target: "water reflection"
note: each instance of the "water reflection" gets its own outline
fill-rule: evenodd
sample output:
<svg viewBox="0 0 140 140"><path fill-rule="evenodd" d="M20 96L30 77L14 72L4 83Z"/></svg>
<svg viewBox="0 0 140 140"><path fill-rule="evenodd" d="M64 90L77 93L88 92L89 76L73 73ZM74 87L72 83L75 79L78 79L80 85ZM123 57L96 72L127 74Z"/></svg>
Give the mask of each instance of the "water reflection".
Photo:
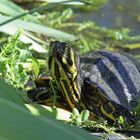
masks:
<svg viewBox="0 0 140 140"><path fill-rule="evenodd" d="M128 28L132 29L134 35L139 34L140 34L140 0L110 0L110 1L102 6L99 10L99 11L88 12L84 12L81 14L79 14L78 22L79 21L88 20L90 19L94 21L99 25L107 27L112 28L129 27Z"/></svg>

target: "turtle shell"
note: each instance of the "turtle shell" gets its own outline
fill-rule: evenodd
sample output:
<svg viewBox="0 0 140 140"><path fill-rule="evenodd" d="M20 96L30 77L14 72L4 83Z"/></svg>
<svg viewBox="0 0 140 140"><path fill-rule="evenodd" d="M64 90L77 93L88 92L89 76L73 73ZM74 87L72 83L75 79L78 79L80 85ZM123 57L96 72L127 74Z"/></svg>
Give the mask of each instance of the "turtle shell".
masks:
<svg viewBox="0 0 140 140"><path fill-rule="evenodd" d="M88 99L84 99L85 101L88 100L88 102L90 102L88 97L88 96L92 96L92 99L95 95L97 99L97 91L98 93L99 99L105 98L109 101L112 102L115 109L118 108L118 112L116 113L119 113L119 110L123 110L121 111L120 111L122 115L127 110L132 111L136 106L138 97L140 97L140 65L138 61L130 55L129 54L115 53L110 52L106 51L98 51L100 52L96 52L88 54L87 56L80 59L81 65L80 64L81 76L83 77L84 81L84 90L83 94L84 98L88 98ZM96 102L91 100L91 101L96 103ZM108 109L107 106L106 109Z"/></svg>

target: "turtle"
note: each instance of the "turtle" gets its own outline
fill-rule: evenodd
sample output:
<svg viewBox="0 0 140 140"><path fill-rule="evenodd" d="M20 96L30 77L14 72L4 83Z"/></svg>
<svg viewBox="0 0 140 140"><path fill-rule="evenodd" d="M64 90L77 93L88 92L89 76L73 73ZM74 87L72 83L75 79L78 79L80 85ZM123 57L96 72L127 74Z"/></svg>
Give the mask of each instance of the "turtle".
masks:
<svg viewBox="0 0 140 140"><path fill-rule="evenodd" d="M64 103L65 109L70 110L76 108L80 111L87 108L90 112L90 118L93 120L101 117L106 119L109 123L113 123L117 121L120 116L123 116L128 123L132 123L136 122L136 116L132 113L138 103L137 99L140 97L140 63L132 55L125 53L117 52L113 52L105 50L91 52L86 55L79 57L76 52L68 43L56 41L52 41L50 44L50 51L48 61L48 66L51 77L55 82L57 94L61 100L57 101L61 104ZM41 86L43 87L48 89L50 85L46 84L46 86ZM35 96L40 94L36 92ZM43 98L48 100L50 98L46 97L48 98ZM50 94L49 92L44 94Z"/></svg>

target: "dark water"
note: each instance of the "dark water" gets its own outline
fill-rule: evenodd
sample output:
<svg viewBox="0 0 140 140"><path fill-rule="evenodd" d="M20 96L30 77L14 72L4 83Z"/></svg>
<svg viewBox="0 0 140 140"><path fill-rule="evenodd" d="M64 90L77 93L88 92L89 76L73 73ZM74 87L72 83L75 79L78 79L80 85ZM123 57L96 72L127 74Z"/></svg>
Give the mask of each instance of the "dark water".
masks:
<svg viewBox="0 0 140 140"><path fill-rule="evenodd" d="M100 7L98 11L86 12L81 13L83 14L79 14L79 16L78 20L82 21L92 20L99 25L104 26L110 28L116 28L127 27L131 29L133 34L138 35L136 34L140 34L140 0L110 0L109 2Z"/></svg>

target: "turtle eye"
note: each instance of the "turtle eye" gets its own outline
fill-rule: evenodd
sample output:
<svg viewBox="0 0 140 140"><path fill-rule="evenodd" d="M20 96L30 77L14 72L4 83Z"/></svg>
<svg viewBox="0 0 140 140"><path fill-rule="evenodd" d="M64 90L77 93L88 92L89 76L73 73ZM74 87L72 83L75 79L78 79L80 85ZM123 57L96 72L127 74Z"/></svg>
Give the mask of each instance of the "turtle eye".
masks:
<svg viewBox="0 0 140 140"><path fill-rule="evenodd" d="M62 46L65 47L67 47L68 49L69 45L70 44L63 42L62 42Z"/></svg>

